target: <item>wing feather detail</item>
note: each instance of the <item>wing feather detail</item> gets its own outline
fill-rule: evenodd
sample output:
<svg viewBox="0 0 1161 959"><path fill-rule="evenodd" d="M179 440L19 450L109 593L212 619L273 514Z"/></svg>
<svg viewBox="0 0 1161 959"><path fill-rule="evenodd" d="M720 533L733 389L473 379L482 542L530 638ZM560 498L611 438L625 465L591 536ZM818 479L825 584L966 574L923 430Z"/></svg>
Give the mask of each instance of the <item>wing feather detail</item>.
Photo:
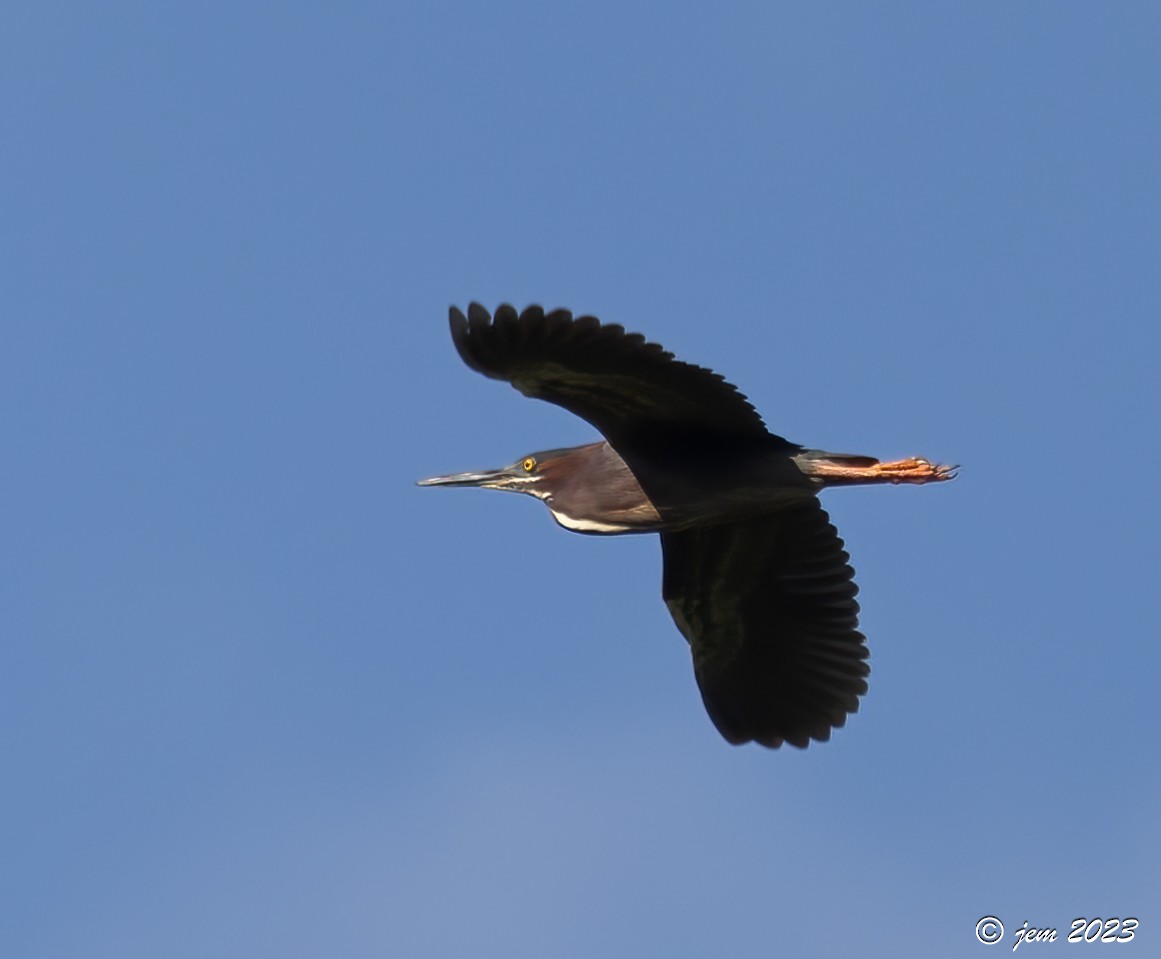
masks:
<svg viewBox="0 0 1161 959"><path fill-rule="evenodd" d="M696 677L707 710L718 731L733 744L755 741L773 748L786 742L803 748L812 740L825 741L858 706L869 673L865 637L857 630L857 589L843 544L817 499L749 522L661 533L664 563L663 595L680 630L690 642Z"/></svg>
<svg viewBox="0 0 1161 959"><path fill-rule="evenodd" d="M570 312L531 306L519 313L510 305L501 305L492 317L479 303L471 303L466 315L454 306L450 310L451 331L458 353L469 367L492 378L508 381L524 394L557 404L591 423L618 449L642 437L674 439L692 436L733 436L767 441L771 438L757 412L742 393L718 374L708 369L679 361L660 346L615 324L603 324L591 315L574 318Z"/></svg>

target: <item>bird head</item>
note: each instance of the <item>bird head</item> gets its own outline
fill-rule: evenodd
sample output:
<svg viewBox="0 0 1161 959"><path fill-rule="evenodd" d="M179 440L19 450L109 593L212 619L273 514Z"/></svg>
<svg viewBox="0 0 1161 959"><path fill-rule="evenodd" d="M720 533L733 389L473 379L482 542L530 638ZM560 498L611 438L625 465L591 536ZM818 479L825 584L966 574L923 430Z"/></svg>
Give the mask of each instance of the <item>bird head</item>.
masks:
<svg viewBox="0 0 1161 959"><path fill-rule="evenodd" d="M549 453L528 454L516 462L498 469L436 476L418 481L417 486L446 486L477 487L526 493L545 500L550 494L544 485L550 473L545 467Z"/></svg>

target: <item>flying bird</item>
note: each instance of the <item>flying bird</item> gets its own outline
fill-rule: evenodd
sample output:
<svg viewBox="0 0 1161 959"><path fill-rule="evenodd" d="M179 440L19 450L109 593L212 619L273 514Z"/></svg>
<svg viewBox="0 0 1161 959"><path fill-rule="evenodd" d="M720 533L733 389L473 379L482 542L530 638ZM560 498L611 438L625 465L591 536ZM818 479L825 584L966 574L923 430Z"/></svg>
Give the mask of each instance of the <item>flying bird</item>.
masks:
<svg viewBox="0 0 1161 959"><path fill-rule="evenodd" d="M432 477L419 482L425 486L469 486L523 492L542 500L560 526L586 534L660 533L663 562L662 595L676 624L690 646L696 680L710 719L728 743L806 747L811 740L824 741L857 709L869 675L867 641L858 628L857 589L845 547L817 498L825 487L891 483L919 484L952 480L956 469L916 457L884 463L873 457L808 449L769 432L748 399L716 372L677 360L659 345L593 317L531 306L521 312L502 304L493 316L473 302L466 313L450 308L451 335L459 355L470 368L572 412L596 427L605 440L582 446L531 453L501 469Z"/></svg>

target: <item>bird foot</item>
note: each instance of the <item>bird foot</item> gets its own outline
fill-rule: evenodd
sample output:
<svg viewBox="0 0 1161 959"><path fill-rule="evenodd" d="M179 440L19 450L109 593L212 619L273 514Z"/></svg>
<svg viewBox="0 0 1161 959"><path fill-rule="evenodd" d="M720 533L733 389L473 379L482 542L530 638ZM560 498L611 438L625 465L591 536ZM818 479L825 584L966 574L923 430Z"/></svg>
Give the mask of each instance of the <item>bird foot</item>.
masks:
<svg viewBox="0 0 1161 959"><path fill-rule="evenodd" d="M935 464L923 458L914 457L888 462L880 462L872 458L830 454L814 454L795 459L801 470L826 486L834 485L898 483L920 484L950 480L956 476L958 467Z"/></svg>
<svg viewBox="0 0 1161 959"><path fill-rule="evenodd" d="M934 464L923 458L913 457L885 463L878 463L866 469L872 475L867 478L869 482L890 482L894 484L904 483L921 484L949 480L955 478L958 467L938 464Z"/></svg>

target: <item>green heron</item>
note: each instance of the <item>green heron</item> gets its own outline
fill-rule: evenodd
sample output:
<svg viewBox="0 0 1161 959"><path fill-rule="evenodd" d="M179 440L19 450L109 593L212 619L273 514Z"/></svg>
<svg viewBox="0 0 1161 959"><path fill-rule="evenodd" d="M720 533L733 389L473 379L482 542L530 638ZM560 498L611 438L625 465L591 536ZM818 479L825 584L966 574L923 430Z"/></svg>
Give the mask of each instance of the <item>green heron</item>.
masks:
<svg viewBox="0 0 1161 959"><path fill-rule="evenodd" d="M571 411L597 428L606 440L582 446L532 453L501 469L434 477L419 482L427 486L471 486L527 493L542 500L562 527L587 534L660 533L663 561L663 599L691 648L695 675L707 712L721 735L733 745L753 741L772 748L826 740L857 709L869 672L865 637L857 628L858 605L848 553L816 496L823 487L888 483L922 483L952 479L956 469L915 457L886 463L871 457L808 449L770 433L748 399L716 372L676 360L659 345L589 316L531 306L521 313L503 304L492 317L476 302L464 313L450 309L451 338L468 367Z"/></svg>

